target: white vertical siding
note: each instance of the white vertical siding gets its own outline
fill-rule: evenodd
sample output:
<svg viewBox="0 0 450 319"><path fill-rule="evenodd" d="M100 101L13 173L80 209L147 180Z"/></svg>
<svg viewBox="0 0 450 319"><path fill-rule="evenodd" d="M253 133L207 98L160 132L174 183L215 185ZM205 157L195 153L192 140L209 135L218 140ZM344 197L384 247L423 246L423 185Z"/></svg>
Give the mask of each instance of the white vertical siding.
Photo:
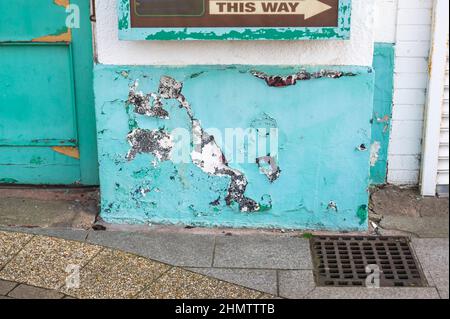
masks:
<svg viewBox="0 0 450 319"><path fill-rule="evenodd" d="M392 128L389 152L388 182L395 184L418 184L419 180L425 105L428 79L428 60L430 48L433 0L398 0L395 45L396 43L396 53L394 83L394 99Z"/></svg>
<svg viewBox="0 0 450 319"><path fill-rule="evenodd" d="M446 66L445 77L444 96L442 106L442 120L441 125L440 146L439 153L438 174L438 178L437 185L449 185L449 56L448 41L447 43L447 62Z"/></svg>

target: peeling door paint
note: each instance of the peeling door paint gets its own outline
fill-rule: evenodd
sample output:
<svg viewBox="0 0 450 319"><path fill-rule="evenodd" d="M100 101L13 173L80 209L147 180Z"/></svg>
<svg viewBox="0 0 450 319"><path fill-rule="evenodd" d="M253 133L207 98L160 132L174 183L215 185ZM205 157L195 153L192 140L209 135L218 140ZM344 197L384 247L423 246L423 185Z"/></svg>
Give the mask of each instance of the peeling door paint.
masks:
<svg viewBox="0 0 450 319"><path fill-rule="evenodd" d="M68 42L66 33L70 32L66 26L66 19L67 17L64 4L69 1L38 0L16 0L12 1L8 0L0 0L0 30L0 42L6 42L29 41L40 39L44 42L48 39L55 43L55 36L60 35L65 35L62 39L63 42Z"/></svg>
<svg viewBox="0 0 450 319"><path fill-rule="evenodd" d="M358 67L342 67L312 68L248 66L130 67L97 65L95 71L95 88L102 202L101 218L109 222L179 224L201 226L302 229L363 230L368 226L362 207L368 207L368 195L370 152L357 150L362 145L370 145L370 122L372 111L374 74L370 68ZM279 83L293 74L312 75L309 81L297 80L296 85L270 86L263 74ZM186 132L189 139L188 152L184 161L176 161L179 135L173 132ZM230 128L241 128L247 134L245 143L239 145L237 140L227 141L223 137ZM267 151L263 154L254 154L251 150L255 144ZM235 159L241 156L245 159L244 163Z"/></svg>

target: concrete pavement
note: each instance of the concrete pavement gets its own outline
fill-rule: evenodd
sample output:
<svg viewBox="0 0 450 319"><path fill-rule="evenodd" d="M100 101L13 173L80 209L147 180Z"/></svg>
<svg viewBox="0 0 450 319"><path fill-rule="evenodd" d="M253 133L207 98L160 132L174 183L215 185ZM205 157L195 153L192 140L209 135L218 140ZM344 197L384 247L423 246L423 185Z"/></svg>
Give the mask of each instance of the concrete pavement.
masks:
<svg viewBox="0 0 450 319"><path fill-rule="evenodd" d="M148 226L103 225L107 231L96 231L92 229L94 200L89 195L86 208L80 193L74 195L69 192L33 191L31 195L26 192L10 197L16 193L9 191L5 196L16 205L0 210L0 281L0 297L37 296L40 291L43 297L67 298L71 296L78 298L173 298L177 297L196 298L211 297L234 298L380 298L449 298L449 285L448 200L422 200L412 193L405 195L402 189L387 189L372 195L371 210L371 235L405 235L412 238L412 245L430 286L423 288L385 288L377 289L355 288L330 288L316 287L308 239L312 234L308 232L185 228L152 225ZM82 287L74 290L64 289L67 265L79 265ZM66 208L71 206L86 213L75 214ZM386 201L398 203L390 207ZM50 205L45 200L59 203ZM14 209L22 211L14 215Z"/></svg>

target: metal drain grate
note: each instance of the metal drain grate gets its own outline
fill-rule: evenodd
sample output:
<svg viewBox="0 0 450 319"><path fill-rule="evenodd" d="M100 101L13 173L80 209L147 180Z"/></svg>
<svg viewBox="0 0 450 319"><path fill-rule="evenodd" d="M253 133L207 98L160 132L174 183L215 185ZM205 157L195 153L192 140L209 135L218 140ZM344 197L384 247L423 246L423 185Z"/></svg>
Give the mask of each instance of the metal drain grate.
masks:
<svg viewBox="0 0 450 319"><path fill-rule="evenodd" d="M311 241L316 281L317 286L332 286L336 287L355 286L365 287L368 276L375 270L379 270L380 280L380 287L426 287L426 281L409 244L409 239L405 237L376 237L324 236L322 237L313 237Z"/></svg>

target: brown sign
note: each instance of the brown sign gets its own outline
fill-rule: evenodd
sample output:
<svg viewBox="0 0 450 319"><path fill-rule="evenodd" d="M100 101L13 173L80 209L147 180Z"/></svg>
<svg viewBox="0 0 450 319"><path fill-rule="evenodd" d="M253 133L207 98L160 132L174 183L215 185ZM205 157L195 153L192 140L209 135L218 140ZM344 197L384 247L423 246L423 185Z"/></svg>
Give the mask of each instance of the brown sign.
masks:
<svg viewBox="0 0 450 319"><path fill-rule="evenodd" d="M229 0L130 0L131 7L131 28L188 27L338 27L339 0Z"/></svg>

